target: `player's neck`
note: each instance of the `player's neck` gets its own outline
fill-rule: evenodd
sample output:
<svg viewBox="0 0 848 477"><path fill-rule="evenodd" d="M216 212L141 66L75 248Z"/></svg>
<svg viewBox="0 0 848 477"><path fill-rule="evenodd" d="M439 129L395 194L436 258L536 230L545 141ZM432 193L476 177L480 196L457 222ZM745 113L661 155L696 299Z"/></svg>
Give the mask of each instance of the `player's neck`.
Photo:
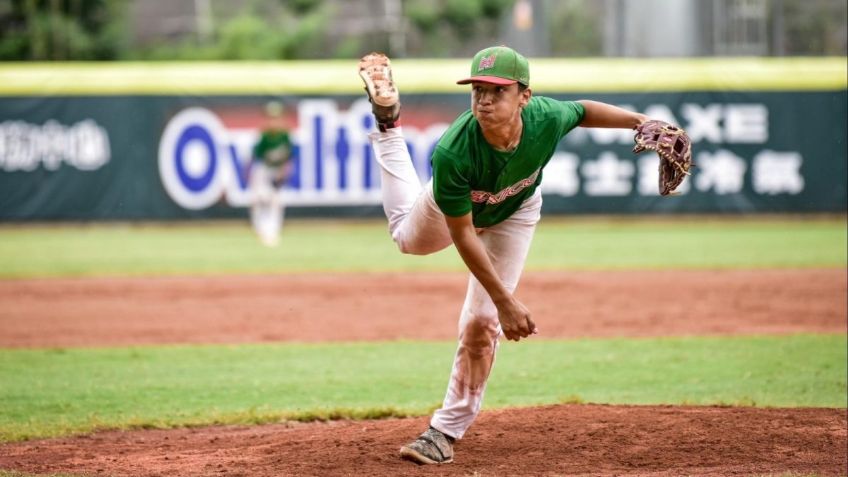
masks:
<svg viewBox="0 0 848 477"><path fill-rule="evenodd" d="M509 152L514 150L519 146L523 131L523 123L520 114L516 116L515 120L493 128L487 129L482 129L483 137L491 147L500 152Z"/></svg>

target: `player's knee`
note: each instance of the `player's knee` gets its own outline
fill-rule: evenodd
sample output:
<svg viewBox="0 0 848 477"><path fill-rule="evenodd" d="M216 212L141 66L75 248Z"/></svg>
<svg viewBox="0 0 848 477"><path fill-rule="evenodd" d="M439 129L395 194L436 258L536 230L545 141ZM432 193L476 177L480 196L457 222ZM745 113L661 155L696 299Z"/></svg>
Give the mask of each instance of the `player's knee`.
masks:
<svg viewBox="0 0 848 477"><path fill-rule="evenodd" d="M460 340L463 346L478 353L485 353L492 349L499 332L497 314L493 316L490 314L480 315L472 314L461 332L461 336Z"/></svg>
<svg viewBox="0 0 848 477"><path fill-rule="evenodd" d="M400 252L403 254L412 255L421 255L415 247L411 246L408 242L404 241L397 241L396 243Z"/></svg>
<svg viewBox="0 0 848 477"><path fill-rule="evenodd" d="M422 255L426 255L436 252L430 247L426 247L421 244L414 241L399 239L395 241L400 252L404 254L421 256Z"/></svg>

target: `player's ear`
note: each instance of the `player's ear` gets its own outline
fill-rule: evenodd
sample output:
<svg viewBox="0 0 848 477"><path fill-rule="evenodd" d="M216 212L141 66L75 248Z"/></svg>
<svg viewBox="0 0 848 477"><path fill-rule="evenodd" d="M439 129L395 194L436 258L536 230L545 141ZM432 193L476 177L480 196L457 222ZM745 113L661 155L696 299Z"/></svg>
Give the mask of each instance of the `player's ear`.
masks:
<svg viewBox="0 0 848 477"><path fill-rule="evenodd" d="M520 107L524 108L525 107L526 107L529 102L529 101L532 96L532 90L528 87L524 89L519 91L519 95L521 96L520 101Z"/></svg>

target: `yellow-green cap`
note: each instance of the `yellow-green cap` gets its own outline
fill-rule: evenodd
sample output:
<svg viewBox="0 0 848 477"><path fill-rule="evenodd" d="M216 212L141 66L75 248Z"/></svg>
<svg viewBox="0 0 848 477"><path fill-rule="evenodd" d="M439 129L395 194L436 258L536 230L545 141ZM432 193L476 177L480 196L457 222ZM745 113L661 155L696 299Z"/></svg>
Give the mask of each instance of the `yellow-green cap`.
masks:
<svg viewBox="0 0 848 477"><path fill-rule="evenodd" d="M526 58L511 48L504 46L494 46L482 50L474 56L471 66L471 76L456 82L459 84L467 84L473 82L482 82L503 85L510 85L517 82L529 87L529 65Z"/></svg>

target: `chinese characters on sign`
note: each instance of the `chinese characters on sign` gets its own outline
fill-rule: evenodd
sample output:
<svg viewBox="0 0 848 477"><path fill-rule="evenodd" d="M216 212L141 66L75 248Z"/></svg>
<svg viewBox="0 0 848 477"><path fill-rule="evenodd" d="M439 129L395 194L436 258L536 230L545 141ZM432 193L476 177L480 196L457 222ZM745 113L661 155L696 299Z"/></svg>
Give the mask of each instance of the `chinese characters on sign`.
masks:
<svg viewBox="0 0 848 477"><path fill-rule="evenodd" d="M764 195L799 194L804 190L804 180L801 170L803 158L798 151L757 150L751 157L742 157L729 149L739 144L749 150L751 145L764 145L769 142L769 125L768 110L763 104L711 104L704 106L686 103L681 106L681 119L676 118L666 106L654 105L645 109L646 115L681 125L688 132L693 143L693 156L695 167L690 178L683 182L677 192L685 194L692 190L719 195L742 193L747 182L755 193ZM592 157L581 157L569 152L557 152L546 170L543 189L546 193L564 196L574 196L581 192L588 196L628 196L634 191L643 196L658 195L658 170L659 158L654 154L643 154L634 159L630 153L619 155L611 151L603 151ZM576 129L565 140L567 150L592 143L603 146L612 145L632 145L632 131L593 129Z"/></svg>
<svg viewBox="0 0 848 477"><path fill-rule="evenodd" d="M42 164L46 170L56 170L63 163L80 170L95 170L106 164L110 158L110 145L108 135L105 129L92 120L88 119L67 127L52 119L42 125L32 124L22 121L5 121L0 124L0 169L7 171L32 171Z"/></svg>

